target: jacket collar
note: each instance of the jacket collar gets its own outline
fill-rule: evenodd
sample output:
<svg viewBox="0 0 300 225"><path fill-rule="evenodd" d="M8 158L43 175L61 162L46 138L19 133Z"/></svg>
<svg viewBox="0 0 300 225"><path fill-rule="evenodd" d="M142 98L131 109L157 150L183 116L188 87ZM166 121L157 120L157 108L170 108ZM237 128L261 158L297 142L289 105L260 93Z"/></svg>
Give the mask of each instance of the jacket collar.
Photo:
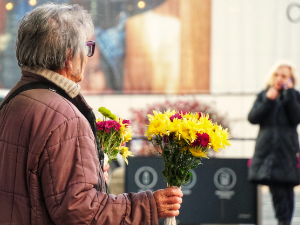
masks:
<svg viewBox="0 0 300 225"><path fill-rule="evenodd" d="M39 75L45 78L64 90L71 98L75 98L80 92L81 88L79 84L74 82L63 76L55 72L44 68L38 67L32 69L28 67L25 66L20 69L23 71L25 71Z"/></svg>

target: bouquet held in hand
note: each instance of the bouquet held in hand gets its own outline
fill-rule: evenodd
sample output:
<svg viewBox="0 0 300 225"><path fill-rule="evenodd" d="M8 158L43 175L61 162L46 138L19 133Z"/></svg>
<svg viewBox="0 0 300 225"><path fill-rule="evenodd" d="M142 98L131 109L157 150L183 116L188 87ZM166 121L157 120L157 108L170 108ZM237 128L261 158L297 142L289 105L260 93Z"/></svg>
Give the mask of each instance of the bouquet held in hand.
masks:
<svg viewBox="0 0 300 225"><path fill-rule="evenodd" d="M211 121L208 114L192 113L172 110L174 111L167 111L164 113L153 111L154 115L147 114L150 122L146 131L145 134L155 147L159 146L162 151L157 150L161 155L164 161L165 167L162 173L169 187L180 188L183 183L187 184L192 176L190 169L196 168L201 162L201 158L207 158L208 149L212 149L216 151L230 145L228 139L230 138L227 130L216 124ZM175 217L169 217L164 220L164 225L176 225L176 221Z"/></svg>
<svg viewBox="0 0 300 225"><path fill-rule="evenodd" d="M97 119L96 123L97 125L97 137L99 141L101 147L104 152L108 157L108 163L109 163L116 159L118 153L122 155L126 163L128 164L127 156L133 156L132 153L128 149L128 147L125 147L125 143L131 140L132 136L130 124L130 120L124 120L111 113L112 112L104 107L101 107L97 110L103 115L103 119Z"/></svg>
<svg viewBox="0 0 300 225"><path fill-rule="evenodd" d="M174 186L179 187L184 183L186 184L191 178L192 174L189 170L197 167L201 162L201 158L208 158L207 153L208 149L213 149L215 152L226 147L224 146L230 146L228 139L230 138L227 129L223 129L220 125L214 124L209 118L209 114L193 113L172 110L174 111L167 111L164 113L153 111L154 115L148 115L150 123L149 124L145 134L154 146L158 146L162 149L160 153L166 166L162 172L166 182L167 182L170 187Z"/></svg>

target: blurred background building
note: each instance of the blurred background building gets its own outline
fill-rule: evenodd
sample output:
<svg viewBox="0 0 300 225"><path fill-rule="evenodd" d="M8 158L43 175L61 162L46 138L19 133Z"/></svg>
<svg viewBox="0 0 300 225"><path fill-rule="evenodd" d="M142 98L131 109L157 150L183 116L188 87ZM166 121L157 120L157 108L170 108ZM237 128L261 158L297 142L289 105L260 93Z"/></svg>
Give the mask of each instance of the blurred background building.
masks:
<svg viewBox="0 0 300 225"><path fill-rule="evenodd" d="M232 146L211 157L242 158L252 158L258 127L247 122L247 117L258 92L264 88L264 79L273 63L280 59L287 59L293 62L300 70L300 0L294 0L102 0L52 0L52 2L81 4L92 14L95 26L95 34L93 38L97 45L95 55L89 59L85 72L85 77L81 84L85 96L89 104L93 107L97 117L101 115L96 110L102 105L119 116L137 122L135 130L137 137L144 125L136 119L145 116L150 110L176 106L203 110L212 114L223 126L228 127L232 138ZM0 99L19 79L21 75L14 53L16 34L19 21L25 13L49 0L0 0ZM137 139L131 143L132 150L137 155L148 155L141 140ZM122 182L123 171L118 182Z"/></svg>
<svg viewBox="0 0 300 225"><path fill-rule="evenodd" d="M94 57L90 58L85 73L85 78L81 84L88 101L97 112L98 107L105 106L123 118L132 118L132 110L146 109L149 105L169 101L174 102L195 100L203 104L208 104L227 120L231 135L234 139L230 148L218 155L220 157L251 157L254 149L254 140L258 127L247 123L247 115L258 92L263 88L264 78L272 64L279 59L289 59L300 68L300 28L300 2L295 0L172 0L53 0L53 2L60 2L81 4L92 13L95 25L95 34L93 38L98 45ZM45 0L0 0L0 89L9 89L16 83L20 76L14 51L15 40L18 22L25 13L35 7L49 1Z"/></svg>

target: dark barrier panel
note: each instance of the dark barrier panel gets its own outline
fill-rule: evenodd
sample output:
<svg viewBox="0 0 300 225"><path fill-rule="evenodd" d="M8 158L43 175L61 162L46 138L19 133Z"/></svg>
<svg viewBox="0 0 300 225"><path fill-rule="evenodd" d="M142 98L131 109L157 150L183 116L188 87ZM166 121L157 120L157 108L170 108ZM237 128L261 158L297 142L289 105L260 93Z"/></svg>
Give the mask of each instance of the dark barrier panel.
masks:
<svg viewBox="0 0 300 225"><path fill-rule="evenodd" d="M192 170L193 178L187 185L181 186L184 194L182 206L180 210L180 214L177 218L179 224L183 225L216 224L257 224L257 191L256 186L247 181L247 159L219 159L214 158L202 160L203 164ZM125 183L126 192L137 192L145 190L154 190L166 188L166 184L161 173L164 165L162 158L133 157L128 159L129 162L126 168L126 179Z"/></svg>

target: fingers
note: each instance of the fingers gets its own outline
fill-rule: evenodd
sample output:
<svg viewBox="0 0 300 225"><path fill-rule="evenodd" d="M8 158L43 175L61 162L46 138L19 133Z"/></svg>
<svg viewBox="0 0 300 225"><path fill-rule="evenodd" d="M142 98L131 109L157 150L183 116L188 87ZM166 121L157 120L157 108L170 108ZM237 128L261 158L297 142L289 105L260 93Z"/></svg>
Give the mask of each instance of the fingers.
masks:
<svg viewBox="0 0 300 225"><path fill-rule="evenodd" d="M182 199L178 197L160 197L156 199L156 201L157 207L159 211L172 210L177 210L181 207Z"/></svg>
<svg viewBox="0 0 300 225"><path fill-rule="evenodd" d="M182 197L183 195L182 191L178 188L179 189L175 188L167 188L163 190L163 194L166 196L173 196Z"/></svg>
<svg viewBox="0 0 300 225"><path fill-rule="evenodd" d="M167 203L159 205L157 209L159 218L164 218L168 217L177 216L179 215L179 210L181 206L180 204L165 204Z"/></svg>
<svg viewBox="0 0 300 225"><path fill-rule="evenodd" d="M292 81L293 80L287 79L285 82L286 85L284 86L286 86L285 89L289 89L294 87L294 85Z"/></svg>
<svg viewBox="0 0 300 225"><path fill-rule="evenodd" d="M181 204L182 202L182 198L180 197L173 196L171 197L166 197L164 198L164 202L167 204L178 204L176 203Z"/></svg>
<svg viewBox="0 0 300 225"><path fill-rule="evenodd" d="M269 88L266 94L266 97L272 100L276 99L278 95L278 91L273 87L272 87L270 88Z"/></svg>
<svg viewBox="0 0 300 225"><path fill-rule="evenodd" d="M159 190L155 192L154 193L154 197L156 201L157 209L159 217L160 218L170 217L179 215L179 210L181 206L182 200L182 191L179 189L171 188L167 188L163 190Z"/></svg>
<svg viewBox="0 0 300 225"><path fill-rule="evenodd" d="M175 216L175 217L179 215L179 210L174 210L176 211L159 211L158 214L158 219L162 219L164 218L171 217Z"/></svg>
<svg viewBox="0 0 300 225"><path fill-rule="evenodd" d="M108 181L108 172L104 172L104 176L106 184Z"/></svg>
<svg viewBox="0 0 300 225"><path fill-rule="evenodd" d="M108 181L108 172L107 172L110 167L110 165L109 164L105 164L107 165L103 166L104 177L106 184Z"/></svg>
<svg viewBox="0 0 300 225"><path fill-rule="evenodd" d="M103 172L109 171L108 170L110 167L109 163L108 165L107 163L103 168Z"/></svg>
<svg viewBox="0 0 300 225"><path fill-rule="evenodd" d="M164 204L166 205L162 205L159 209L158 207L158 217L160 218L164 218L168 217L177 216L179 215L179 210L181 206L180 204Z"/></svg>

